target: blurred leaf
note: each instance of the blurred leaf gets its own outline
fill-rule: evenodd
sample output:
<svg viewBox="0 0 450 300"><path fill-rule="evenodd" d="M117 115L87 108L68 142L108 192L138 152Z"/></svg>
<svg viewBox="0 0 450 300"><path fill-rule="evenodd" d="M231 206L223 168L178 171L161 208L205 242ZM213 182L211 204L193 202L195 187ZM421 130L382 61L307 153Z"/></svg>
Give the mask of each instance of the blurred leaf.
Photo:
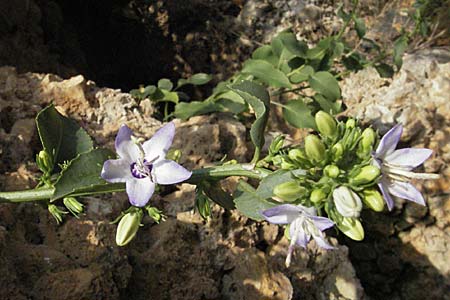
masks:
<svg viewBox="0 0 450 300"><path fill-rule="evenodd" d="M344 4L341 4L338 9L337 14L337 16L343 20L345 22L350 20L351 18L351 14L345 12L344 9Z"/></svg>
<svg viewBox="0 0 450 300"><path fill-rule="evenodd" d="M375 67L380 76L384 78L392 78L394 74L394 71L393 67L387 64L383 63L380 64L376 65L375 66Z"/></svg>
<svg viewBox="0 0 450 300"><path fill-rule="evenodd" d="M305 42L297 40L297 39L294 33L290 31L285 31L280 33L275 37L273 39L271 45L274 52L279 56L281 56L284 49L286 49L291 55L301 57L305 59L308 48L307 44Z"/></svg>
<svg viewBox="0 0 450 300"><path fill-rule="evenodd" d="M173 87L173 85L171 81L169 79L163 78L158 81L158 88L162 89L163 90L171 91Z"/></svg>
<svg viewBox="0 0 450 300"><path fill-rule="evenodd" d="M315 46L317 47L312 48L307 51L307 58L310 60L322 60L326 54L330 47L331 42L333 39L332 37L328 37L323 39Z"/></svg>
<svg viewBox="0 0 450 300"><path fill-rule="evenodd" d="M274 66L277 66L279 58L273 53L272 48L270 45L265 45L258 48L253 52L252 57L254 59L258 60L258 59L267 61L268 62Z"/></svg>
<svg viewBox="0 0 450 300"><path fill-rule="evenodd" d="M271 64L263 60L257 60L251 59L244 62L244 67L241 72L244 73L250 74L261 80L265 83L273 87L283 87L290 88L291 85L288 79L284 73L277 69Z"/></svg>
<svg viewBox="0 0 450 300"><path fill-rule="evenodd" d="M337 58L341 56L343 53L345 49L345 45L341 42L336 42L333 51L333 57Z"/></svg>
<svg viewBox="0 0 450 300"><path fill-rule="evenodd" d="M268 93L266 89L262 86L253 82L249 81L245 81L241 83L236 84L231 87L233 91L240 95L254 110L256 119L255 120L251 127L250 134L251 139L257 151L261 150L264 144L264 134L266 125L268 120L269 112L270 98Z"/></svg>
<svg viewBox="0 0 450 300"><path fill-rule="evenodd" d="M286 121L293 126L299 128L309 128L316 129L315 119L312 115L312 111L310 107L305 104L301 99L291 100L283 106L283 116Z"/></svg>
<svg viewBox="0 0 450 300"><path fill-rule="evenodd" d="M355 16L354 15L353 19L355 23L355 29L359 38L363 38L365 36L366 32L366 28L364 20L362 18L358 18Z"/></svg>
<svg viewBox="0 0 450 300"><path fill-rule="evenodd" d="M176 105L174 113L175 117L181 119L186 120L193 116L205 114L212 112L220 111L220 106L210 100L203 101L194 101L187 103L185 102L181 102Z"/></svg>
<svg viewBox="0 0 450 300"><path fill-rule="evenodd" d="M247 106L245 102L240 95L235 92L231 90L217 96L217 98L216 103L221 106L223 107L223 111L229 111L235 114L238 114L244 111L247 107Z"/></svg>
<svg viewBox="0 0 450 300"><path fill-rule="evenodd" d="M303 66L291 72L292 75L289 78L291 82L296 84L304 81L308 80L309 76L313 75L314 74L314 70L311 66L307 65L303 65Z"/></svg>
<svg viewBox="0 0 450 300"><path fill-rule="evenodd" d="M400 69L403 63L403 55L407 48L408 44L408 39L405 33L399 37L399 38L394 41L394 48L393 59L394 63L397 67L398 71Z"/></svg>
<svg viewBox="0 0 450 300"><path fill-rule="evenodd" d="M172 92L164 90L162 90L163 95L164 95L162 99L157 100L157 102L172 102L176 104L179 102L179 97L177 92Z"/></svg>
<svg viewBox="0 0 450 300"><path fill-rule="evenodd" d="M68 164L66 168L61 173L55 184L55 192L51 200L52 201L59 199L70 194L104 185L108 184L100 176L103 164L107 159L114 158L115 154L106 149L94 149L90 151L80 154Z"/></svg>
<svg viewBox="0 0 450 300"><path fill-rule="evenodd" d="M341 109L342 103L337 101L335 102L331 101L327 99L322 95L321 94L317 94L313 96L313 98L320 106L321 110L322 110L332 115L334 115L340 112L341 112L342 108Z"/></svg>
<svg viewBox="0 0 450 300"><path fill-rule="evenodd" d="M310 87L319 93L324 95L328 99L331 101L335 101L341 97L341 93L340 88L338 82L331 73L323 71L314 74L310 76L309 81Z"/></svg>
<svg viewBox="0 0 450 300"><path fill-rule="evenodd" d="M85 130L79 126L76 122L63 116L55 109L53 105L49 105L38 113L36 119L36 123L41 142L45 151L51 156L54 166L71 160L81 153L89 151L93 148L93 144L92 140Z"/></svg>
<svg viewBox="0 0 450 300"><path fill-rule="evenodd" d="M349 56L344 56L342 60L342 61L344 65L347 69L352 71L356 71L360 70L364 68L363 64L365 61L365 59L361 57L358 53L353 53Z"/></svg>
<svg viewBox="0 0 450 300"><path fill-rule="evenodd" d="M188 84L197 85L203 85L209 82L212 78L212 76L208 74L202 73L198 73L193 75L189 78L185 79L179 79L177 84L177 88L179 88L183 86Z"/></svg>

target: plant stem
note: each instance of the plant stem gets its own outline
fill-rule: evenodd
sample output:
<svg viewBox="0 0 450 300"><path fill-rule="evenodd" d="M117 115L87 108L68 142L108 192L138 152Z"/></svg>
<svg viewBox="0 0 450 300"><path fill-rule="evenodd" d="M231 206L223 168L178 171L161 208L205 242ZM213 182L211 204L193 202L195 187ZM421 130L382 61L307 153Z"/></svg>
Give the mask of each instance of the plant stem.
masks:
<svg viewBox="0 0 450 300"><path fill-rule="evenodd" d="M271 171L259 168L254 169L254 165L250 164L233 164L214 167L211 167L193 170L192 175L185 183L196 184L200 183L201 181L214 179L217 180L232 176L242 176L260 180L266 176ZM8 192L0 192L0 203L18 203L45 200L50 200L55 192L55 188L49 187L28 190ZM99 189L96 187L91 190L86 189L66 196L79 196L103 193L121 192L125 191L125 184L108 184Z"/></svg>

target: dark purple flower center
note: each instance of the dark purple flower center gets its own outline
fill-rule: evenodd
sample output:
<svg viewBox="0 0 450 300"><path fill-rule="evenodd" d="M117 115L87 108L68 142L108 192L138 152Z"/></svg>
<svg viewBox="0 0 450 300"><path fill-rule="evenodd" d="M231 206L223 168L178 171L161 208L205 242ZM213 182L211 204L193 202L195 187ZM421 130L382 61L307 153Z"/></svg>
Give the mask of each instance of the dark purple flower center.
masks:
<svg viewBox="0 0 450 300"><path fill-rule="evenodd" d="M143 164L142 164L138 162L134 162L130 165L130 169L132 176L138 179L140 179L151 176L151 172L153 168L153 164L151 162L147 162L144 158Z"/></svg>

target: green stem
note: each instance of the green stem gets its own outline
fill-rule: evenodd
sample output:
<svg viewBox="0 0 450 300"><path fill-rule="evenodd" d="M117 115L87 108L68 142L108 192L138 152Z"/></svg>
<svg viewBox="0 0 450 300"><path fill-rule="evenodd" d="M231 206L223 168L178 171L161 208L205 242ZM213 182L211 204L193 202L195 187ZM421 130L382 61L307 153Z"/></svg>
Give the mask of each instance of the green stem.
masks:
<svg viewBox="0 0 450 300"><path fill-rule="evenodd" d="M185 183L196 184L200 183L201 181L214 179L217 180L232 176L242 176L260 180L266 176L270 171L258 168L253 168L251 164L235 164L231 165L226 165L193 170L192 175ZM55 188L39 188L37 189L8 192L0 192L0 203L16 203L37 201L44 200L50 200L55 192ZM92 190L86 189L80 192L75 192L69 196L79 196L103 193L121 192L125 191L125 185L117 184L110 184L102 186L101 190L94 188Z"/></svg>

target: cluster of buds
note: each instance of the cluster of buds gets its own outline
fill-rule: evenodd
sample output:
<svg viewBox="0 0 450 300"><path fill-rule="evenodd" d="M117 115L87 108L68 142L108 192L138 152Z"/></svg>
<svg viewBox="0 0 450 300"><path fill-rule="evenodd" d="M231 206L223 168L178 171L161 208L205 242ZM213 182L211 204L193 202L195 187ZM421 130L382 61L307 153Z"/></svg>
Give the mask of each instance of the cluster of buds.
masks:
<svg viewBox="0 0 450 300"><path fill-rule="evenodd" d="M272 155L272 162L281 169L292 170L301 169L307 171L289 181L278 185L273 189L274 199L280 202L315 208L319 213L324 212L337 226L342 233L355 240L363 240L364 232L360 219L360 212L364 207L377 211L382 211L384 207L384 200L376 185L381 177L381 169L372 163L372 154L379 138L372 128L361 129L355 119L349 119L345 122L338 121L326 112L320 111L314 116L319 134L309 134L304 141L304 145L285 150L281 149L276 155Z"/></svg>

